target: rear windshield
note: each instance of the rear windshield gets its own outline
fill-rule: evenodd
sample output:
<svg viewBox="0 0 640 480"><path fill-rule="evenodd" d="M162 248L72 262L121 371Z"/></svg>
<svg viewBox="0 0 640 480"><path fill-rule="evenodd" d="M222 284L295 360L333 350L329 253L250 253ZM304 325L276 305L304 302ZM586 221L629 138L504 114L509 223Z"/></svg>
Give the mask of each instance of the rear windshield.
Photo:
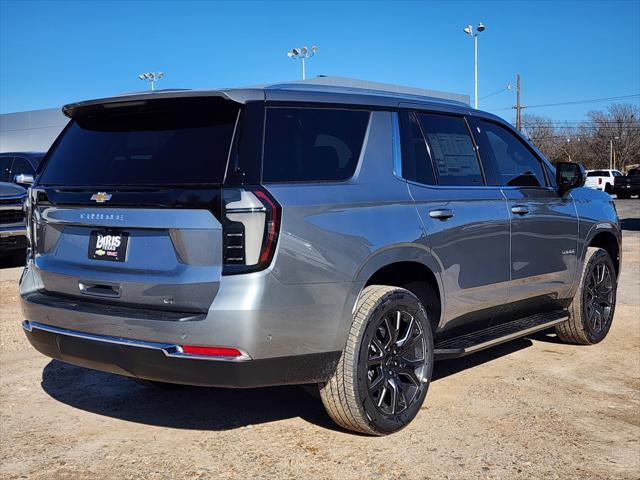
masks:
<svg viewBox="0 0 640 480"><path fill-rule="evenodd" d="M238 105L219 99L196 99L199 101L153 101L142 106L121 108L105 109L97 113L82 115L72 121L48 159L39 181L43 185L60 185L64 186L221 184L224 179L227 161L238 111Z"/></svg>
<svg viewBox="0 0 640 480"><path fill-rule="evenodd" d="M591 171L587 173L588 178L589 177L592 177L609 176L609 173L606 171Z"/></svg>

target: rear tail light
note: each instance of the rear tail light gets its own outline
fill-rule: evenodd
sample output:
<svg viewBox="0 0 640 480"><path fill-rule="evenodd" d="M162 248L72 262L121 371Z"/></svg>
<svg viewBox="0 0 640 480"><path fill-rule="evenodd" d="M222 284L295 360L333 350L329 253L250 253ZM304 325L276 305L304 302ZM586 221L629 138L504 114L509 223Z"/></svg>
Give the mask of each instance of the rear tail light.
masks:
<svg viewBox="0 0 640 480"><path fill-rule="evenodd" d="M598 179L598 185L601 185L603 180L600 176Z"/></svg>
<svg viewBox="0 0 640 480"><path fill-rule="evenodd" d="M275 199L262 187L249 188L225 189L223 196L223 210L222 214L223 236L223 273L228 274L251 272L261 270L269 266L275 252L279 231L281 215L281 208Z"/></svg>

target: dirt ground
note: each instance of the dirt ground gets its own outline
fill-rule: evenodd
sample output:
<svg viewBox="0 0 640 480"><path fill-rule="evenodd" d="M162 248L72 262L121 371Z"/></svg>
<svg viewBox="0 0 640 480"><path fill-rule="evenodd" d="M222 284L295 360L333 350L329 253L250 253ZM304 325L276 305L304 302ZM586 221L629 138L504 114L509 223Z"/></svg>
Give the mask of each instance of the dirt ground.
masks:
<svg viewBox="0 0 640 480"><path fill-rule="evenodd" d="M433 383L422 411L407 429L385 438L369 438L338 430L327 417L319 400L298 387L243 390L184 388L163 391L144 388L123 378L49 360L31 348L21 332L21 316L17 299L17 269L0 269L0 478L66 479L351 478L409 479L420 478L483 478L636 479L640 477L640 199L616 202L624 226L623 264L614 323L608 338L599 345L588 347L559 344L552 335L540 334L465 358L436 364Z"/></svg>

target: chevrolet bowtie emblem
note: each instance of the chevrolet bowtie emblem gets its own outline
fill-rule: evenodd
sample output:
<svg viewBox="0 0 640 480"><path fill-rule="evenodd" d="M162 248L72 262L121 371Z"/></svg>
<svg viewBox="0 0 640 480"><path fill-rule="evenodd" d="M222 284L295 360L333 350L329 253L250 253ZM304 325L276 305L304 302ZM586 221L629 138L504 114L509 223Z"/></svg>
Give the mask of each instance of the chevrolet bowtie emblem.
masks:
<svg viewBox="0 0 640 480"><path fill-rule="evenodd" d="M103 203L110 200L112 196L111 194L104 192L98 192L94 194L93 194L90 199L98 203Z"/></svg>

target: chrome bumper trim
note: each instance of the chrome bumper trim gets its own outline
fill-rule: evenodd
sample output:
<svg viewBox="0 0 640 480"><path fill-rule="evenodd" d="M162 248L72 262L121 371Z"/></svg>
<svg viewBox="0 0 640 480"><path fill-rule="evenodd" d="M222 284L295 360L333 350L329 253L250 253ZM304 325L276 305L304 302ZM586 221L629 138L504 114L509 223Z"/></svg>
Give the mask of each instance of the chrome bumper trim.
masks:
<svg viewBox="0 0 640 480"><path fill-rule="evenodd" d="M87 340L112 344L143 348L158 350L162 351L167 357L213 361L236 362L251 360L251 357L245 352L239 349L242 355L238 357L213 356L185 354L180 345L130 339L126 338L86 333L52 326L27 320L23 320L22 325L23 329L28 332L32 332L34 329L56 334L68 336Z"/></svg>
<svg viewBox="0 0 640 480"><path fill-rule="evenodd" d="M18 203L20 204L0 204L0 211L22 211L23 207L22 203Z"/></svg>
<svg viewBox="0 0 640 480"><path fill-rule="evenodd" d="M22 224L12 224L10 225L0 226L0 238L8 237L21 236L26 236L26 227Z"/></svg>

